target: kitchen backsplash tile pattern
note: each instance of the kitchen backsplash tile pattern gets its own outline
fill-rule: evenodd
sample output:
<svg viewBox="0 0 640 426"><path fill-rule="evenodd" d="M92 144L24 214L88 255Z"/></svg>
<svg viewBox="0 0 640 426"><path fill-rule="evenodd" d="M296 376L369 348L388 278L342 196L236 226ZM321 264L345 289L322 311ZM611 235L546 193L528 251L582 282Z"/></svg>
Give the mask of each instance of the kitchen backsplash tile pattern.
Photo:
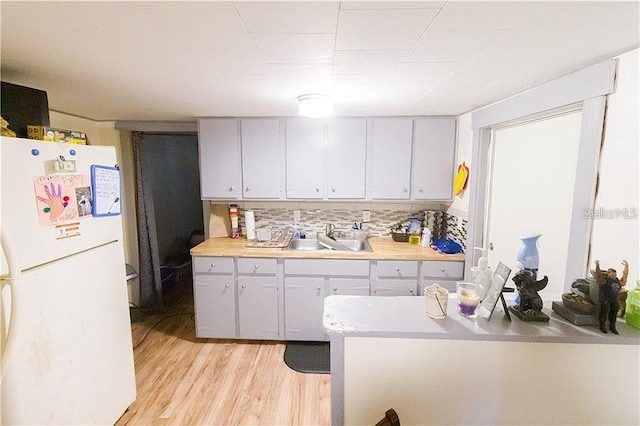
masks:
<svg viewBox="0 0 640 426"><path fill-rule="evenodd" d="M302 207L296 208L271 206L250 208L254 213L256 228L266 227L283 229L288 227L290 232L293 226L294 211L299 210L301 219L298 225L303 229L308 237L313 238L317 232L325 232L325 226L330 223L334 225L336 230L344 232L349 236L353 225L362 221L364 211L371 211L371 222L367 224L371 236L381 237L390 235L390 228L400 222L405 228L413 217L418 217L422 223L426 223L432 231L433 238L449 238L466 248L466 234L467 220L460 220L455 216L439 210L424 210L412 211L409 206L403 209L401 205L394 204L389 206L382 205L376 208L357 209L339 208L326 209L311 205L307 208ZM245 235L245 207L239 207L239 224L241 234Z"/></svg>

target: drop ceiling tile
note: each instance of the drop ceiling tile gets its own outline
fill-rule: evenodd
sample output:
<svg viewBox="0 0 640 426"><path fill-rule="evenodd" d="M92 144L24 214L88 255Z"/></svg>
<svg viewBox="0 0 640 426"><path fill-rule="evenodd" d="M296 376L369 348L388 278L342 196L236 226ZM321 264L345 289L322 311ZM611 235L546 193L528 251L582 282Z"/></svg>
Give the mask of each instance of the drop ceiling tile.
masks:
<svg viewBox="0 0 640 426"><path fill-rule="evenodd" d="M388 9L421 9L425 8L434 9L439 9L445 6L447 2L445 1L437 2L439 1L421 1L340 1L340 10L351 10L358 9L365 10Z"/></svg>
<svg viewBox="0 0 640 426"><path fill-rule="evenodd" d="M488 30L511 30L519 28L523 22L527 21L545 9L549 3L533 1L516 1L512 2L504 1L486 1L458 2L454 1L447 3L431 26L429 30L438 31Z"/></svg>
<svg viewBox="0 0 640 426"><path fill-rule="evenodd" d="M334 53L333 66L333 74L364 74L387 73L393 73L406 54L408 50L388 50L372 51L337 51Z"/></svg>
<svg viewBox="0 0 640 426"><path fill-rule="evenodd" d="M366 86L377 85L383 84L390 81L392 74L391 73L387 74L332 74L332 85L340 85L344 86L351 85L361 86L366 85Z"/></svg>
<svg viewBox="0 0 640 426"><path fill-rule="evenodd" d="M258 49L263 58L266 63L305 63L330 64L333 58L334 44L334 36L329 34L278 34L260 33L252 35Z"/></svg>
<svg viewBox="0 0 640 426"><path fill-rule="evenodd" d="M409 49L426 29L437 13L439 9L425 9L397 10L340 10L336 43L336 50L362 50Z"/></svg>
<svg viewBox="0 0 640 426"><path fill-rule="evenodd" d="M409 63L401 63L392 77L392 81L403 82L441 82L452 75L456 71L463 67L464 63L438 63L416 62Z"/></svg>
<svg viewBox="0 0 640 426"><path fill-rule="evenodd" d="M320 84L329 84L331 81L331 65L317 65L295 64L268 64L267 68L270 81L274 83L291 84L307 83Z"/></svg>
<svg viewBox="0 0 640 426"><path fill-rule="evenodd" d="M428 30L413 48L405 60L407 62L457 62L468 61L476 57L486 50L497 45L497 44L511 33L508 31L436 31Z"/></svg>
<svg viewBox="0 0 640 426"><path fill-rule="evenodd" d="M319 1L311 2L271 2L239 1L234 3L243 22L250 33L325 33L334 34L336 29L338 12L338 2Z"/></svg>

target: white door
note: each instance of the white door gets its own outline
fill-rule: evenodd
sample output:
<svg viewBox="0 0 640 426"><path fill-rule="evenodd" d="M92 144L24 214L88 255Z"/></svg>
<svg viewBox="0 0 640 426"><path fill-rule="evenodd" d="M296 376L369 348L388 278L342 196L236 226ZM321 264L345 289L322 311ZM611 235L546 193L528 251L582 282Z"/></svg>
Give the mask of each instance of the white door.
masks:
<svg viewBox="0 0 640 426"><path fill-rule="evenodd" d="M372 119L372 177L371 198L376 199L409 199L412 146L412 119L404 118L393 118L391 119Z"/></svg>
<svg viewBox="0 0 640 426"><path fill-rule="evenodd" d="M413 199L428 200L444 200L452 198L452 191L454 172L455 142L456 120L452 118L425 118L423 119L415 119L411 195Z"/></svg>
<svg viewBox="0 0 640 426"><path fill-rule="evenodd" d="M358 119L334 119L329 121L327 143L327 198L334 199L361 199L365 197L366 136L366 119L356 118Z"/></svg>
<svg viewBox="0 0 640 426"><path fill-rule="evenodd" d="M291 278L289 277L285 279L285 340L312 341L321 341L325 340L325 336L323 326L323 321L324 299L325 295L324 288L324 278L313 278L309 277Z"/></svg>
<svg viewBox="0 0 640 426"><path fill-rule="evenodd" d="M241 197L240 164L240 146L238 136L238 124L236 119L199 119L198 124L198 135L200 166L201 192L202 198L227 198L234 199Z"/></svg>
<svg viewBox="0 0 640 426"><path fill-rule="evenodd" d="M286 192L287 198L309 198L314 199L323 198L324 178L324 120L300 119L286 120Z"/></svg>
<svg viewBox="0 0 640 426"><path fill-rule="evenodd" d="M242 276L238 278L238 304L239 316L240 338L276 340L279 338L278 315L278 289L275 277L252 277Z"/></svg>
<svg viewBox="0 0 640 426"><path fill-rule="evenodd" d="M511 278L516 271L516 256L522 244L520 238L542 233L539 241L539 279L545 275L549 277L549 283L540 295L547 299L559 300L565 284L565 272L569 243L569 233L572 210L573 193L577 161L577 156L582 113L574 112L516 126L495 130L492 145L491 173L487 233L489 265L494 269L499 261L511 268L512 274L507 283L514 287Z"/></svg>
<svg viewBox="0 0 640 426"><path fill-rule="evenodd" d="M196 329L196 336L202 338L232 338L236 337L236 319L234 279L232 274L226 275L196 275L194 283L194 294Z"/></svg>
<svg viewBox="0 0 640 426"><path fill-rule="evenodd" d="M280 122L276 119L255 119L253 120L241 120L242 173L243 179L243 192L244 198L281 198L281 176L284 167L281 163Z"/></svg>

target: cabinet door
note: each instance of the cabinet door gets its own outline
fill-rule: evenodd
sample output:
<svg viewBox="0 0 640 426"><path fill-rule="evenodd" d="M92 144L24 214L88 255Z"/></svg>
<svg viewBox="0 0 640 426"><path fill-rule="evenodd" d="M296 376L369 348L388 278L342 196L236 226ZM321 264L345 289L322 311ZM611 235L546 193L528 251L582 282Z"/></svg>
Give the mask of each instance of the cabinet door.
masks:
<svg viewBox="0 0 640 426"><path fill-rule="evenodd" d="M275 340L279 338L278 317L278 291L276 277L256 277L238 276L238 283L239 337L245 339L256 339Z"/></svg>
<svg viewBox="0 0 640 426"><path fill-rule="evenodd" d="M417 280L376 280L372 286L371 295L374 296L412 296L416 295L418 285L417 284Z"/></svg>
<svg viewBox="0 0 640 426"><path fill-rule="evenodd" d="M215 198L234 199L241 197L240 158L240 148L238 134L238 124L236 119L199 119L198 124L198 132L200 167L201 193L202 198Z"/></svg>
<svg viewBox="0 0 640 426"><path fill-rule="evenodd" d="M372 119L372 167L371 198L376 199L408 199L410 195L411 158L412 150L412 120L407 118L391 118L387 119Z"/></svg>
<svg viewBox="0 0 640 426"><path fill-rule="evenodd" d="M321 199L324 195L324 175L323 171L324 149L324 126L325 120L299 119L291 119L286 121L286 194L287 198L298 198Z"/></svg>
<svg viewBox="0 0 640 426"><path fill-rule="evenodd" d="M354 279L330 278L328 281L326 295L351 295L368 296L370 292L369 279Z"/></svg>
<svg viewBox="0 0 640 426"><path fill-rule="evenodd" d="M228 275L196 275L194 281L194 300L196 331L196 336L200 338L236 338L236 312L235 295L233 279L233 274Z"/></svg>
<svg viewBox="0 0 640 426"><path fill-rule="evenodd" d="M366 138L366 119L331 119L328 124L327 147L327 199L360 199L365 197Z"/></svg>
<svg viewBox="0 0 640 426"><path fill-rule="evenodd" d="M411 195L413 199L432 199L443 200L452 198L452 189L454 173L455 141L456 121L452 118L421 118L414 121L414 141Z"/></svg>
<svg viewBox="0 0 640 426"><path fill-rule="evenodd" d="M242 171L243 183L243 198L281 198L282 175L284 167L281 154L280 123L278 119L256 119L252 120L241 120Z"/></svg>
<svg viewBox="0 0 640 426"><path fill-rule="evenodd" d="M312 341L321 341L325 340L323 325L324 295L324 278L312 278L306 277L290 278L286 277L285 282L285 340Z"/></svg>

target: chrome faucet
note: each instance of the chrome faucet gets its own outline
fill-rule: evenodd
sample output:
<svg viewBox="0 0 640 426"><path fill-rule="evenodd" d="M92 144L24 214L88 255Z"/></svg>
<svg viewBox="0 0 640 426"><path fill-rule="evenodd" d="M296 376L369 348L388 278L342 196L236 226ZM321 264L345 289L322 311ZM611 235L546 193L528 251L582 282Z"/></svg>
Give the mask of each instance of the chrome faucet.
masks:
<svg viewBox="0 0 640 426"><path fill-rule="evenodd" d="M331 224L326 224L325 231L325 235L330 238L333 238L333 236L335 229L335 225Z"/></svg>
<svg viewBox="0 0 640 426"><path fill-rule="evenodd" d="M327 237L335 240L337 238L343 238L347 235L343 232L335 229L335 225L331 224L327 224L325 228L325 234Z"/></svg>

